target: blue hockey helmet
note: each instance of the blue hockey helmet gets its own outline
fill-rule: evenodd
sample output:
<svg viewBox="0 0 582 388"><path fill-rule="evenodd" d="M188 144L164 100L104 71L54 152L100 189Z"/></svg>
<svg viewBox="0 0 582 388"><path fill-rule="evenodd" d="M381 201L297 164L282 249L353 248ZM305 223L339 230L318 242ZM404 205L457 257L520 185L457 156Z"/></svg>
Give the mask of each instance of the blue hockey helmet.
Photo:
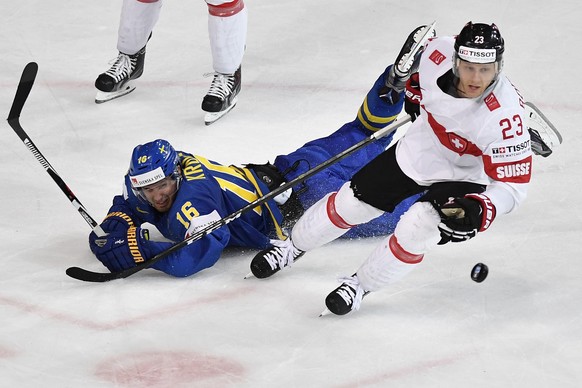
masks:
<svg viewBox="0 0 582 388"><path fill-rule="evenodd" d="M158 139L151 142L141 145L135 147L132 154L128 175L131 183L132 189L137 196L147 201L142 192L142 188L160 181L169 176L176 180L178 189L181 179L181 174L178 154L168 141L162 139Z"/></svg>
<svg viewBox="0 0 582 388"><path fill-rule="evenodd" d="M503 65L504 41L498 28L495 24L488 25L488 24L468 22L463 28L455 40L453 59L453 72L458 77L458 65L461 60L468 62L482 64L491 63L495 63L496 67L496 77L502 71Z"/></svg>

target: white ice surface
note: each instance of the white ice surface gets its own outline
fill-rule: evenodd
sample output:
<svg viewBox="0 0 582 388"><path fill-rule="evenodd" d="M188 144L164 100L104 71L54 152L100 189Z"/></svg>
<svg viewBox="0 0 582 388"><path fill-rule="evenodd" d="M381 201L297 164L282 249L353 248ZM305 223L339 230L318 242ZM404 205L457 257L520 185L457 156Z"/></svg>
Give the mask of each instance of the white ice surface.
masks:
<svg viewBox="0 0 582 388"><path fill-rule="evenodd" d="M0 386L8 387L579 387L582 379L582 260L579 253L582 236L581 111L580 48L582 5L578 0L554 2L535 0L501 1L418 1L356 0L316 1L248 0L249 36L243 67L243 87L236 109L212 126L205 127L200 104L211 80L201 76L211 70L206 21L207 7L202 1L167 1L148 47L145 72L132 95L96 106L93 81L114 57L120 1L36 0L1 0L0 5L0 111L7 116L23 66L34 60L41 68L20 121L37 146L95 218L101 220L119 189L133 146L163 136L177 147L226 163L264 162L332 131L353 118L367 90L385 66L393 61L410 29L435 20L440 35L457 34L466 21L496 22L506 40L506 71L528 100L534 101L561 131L565 141L549 159L536 158L529 199L515 214L499 219L487 233L468 243L441 247L428 254L421 267L395 286L367 296L360 311L344 317L318 317L326 294L336 287L336 276L353 273L379 240L338 241L308 254L292 268L269 280L245 279L254 250L229 250L216 266L187 279L174 279L152 270L105 284L82 283L67 277L64 272L70 265L104 271L87 246L88 226L5 121L0 127ZM479 260L489 265L490 277L481 285L470 281L469 271Z"/></svg>

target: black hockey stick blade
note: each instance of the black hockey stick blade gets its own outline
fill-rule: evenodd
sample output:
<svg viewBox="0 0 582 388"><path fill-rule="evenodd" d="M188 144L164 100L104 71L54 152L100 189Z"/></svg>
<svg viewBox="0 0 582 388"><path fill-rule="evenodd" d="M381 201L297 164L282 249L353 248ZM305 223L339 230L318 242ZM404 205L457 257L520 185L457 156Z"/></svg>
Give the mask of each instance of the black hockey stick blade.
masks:
<svg viewBox="0 0 582 388"><path fill-rule="evenodd" d="M9 122L19 118L22 110L31 90L35 80L38 70L38 65L34 62L29 62L25 67L22 74L16 93L12 106L7 119Z"/></svg>
<svg viewBox="0 0 582 388"><path fill-rule="evenodd" d="M161 252L148 260L133 267L119 272L105 273L95 272L76 267L71 267L66 270L66 274L75 279L90 282L104 282L128 277L142 270L147 268L176 251L202 238L208 234L231 222L239 217L244 213L253 209L261 205L294 186L370 143L393 132L407 123L411 121L411 117L407 115L400 120L392 123L343 151L281 186L257 199L229 215L208 225L192 234L185 239L173 245L165 251Z"/></svg>

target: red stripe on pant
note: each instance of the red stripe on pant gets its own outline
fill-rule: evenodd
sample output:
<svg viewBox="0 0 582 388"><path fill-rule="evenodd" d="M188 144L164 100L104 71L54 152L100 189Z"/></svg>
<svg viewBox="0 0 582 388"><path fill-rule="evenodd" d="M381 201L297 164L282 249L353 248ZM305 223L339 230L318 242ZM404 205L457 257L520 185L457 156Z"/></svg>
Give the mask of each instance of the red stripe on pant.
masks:
<svg viewBox="0 0 582 388"><path fill-rule="evenodd" d="M207 4L208 6L209 14L213 16L222 17L227 17L232 16L240 12L244 8L244 4L243 0L235 0L235 1L219 5L215 5Z"/></svg>

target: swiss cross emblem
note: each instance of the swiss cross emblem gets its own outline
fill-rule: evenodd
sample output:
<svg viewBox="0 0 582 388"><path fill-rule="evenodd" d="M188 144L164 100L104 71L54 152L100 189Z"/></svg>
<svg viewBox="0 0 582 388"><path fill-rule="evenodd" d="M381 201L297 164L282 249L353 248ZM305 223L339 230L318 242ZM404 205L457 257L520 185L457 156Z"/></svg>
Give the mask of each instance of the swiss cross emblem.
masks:
<svg viewBox="0 0 582 388"><path fill-rule="evenodd" d="M466 140L453 133L449 133L451 134L448 134L449 140L449 142L453 150L459 153L462 153L467 149L468 143Z"/></svg>

